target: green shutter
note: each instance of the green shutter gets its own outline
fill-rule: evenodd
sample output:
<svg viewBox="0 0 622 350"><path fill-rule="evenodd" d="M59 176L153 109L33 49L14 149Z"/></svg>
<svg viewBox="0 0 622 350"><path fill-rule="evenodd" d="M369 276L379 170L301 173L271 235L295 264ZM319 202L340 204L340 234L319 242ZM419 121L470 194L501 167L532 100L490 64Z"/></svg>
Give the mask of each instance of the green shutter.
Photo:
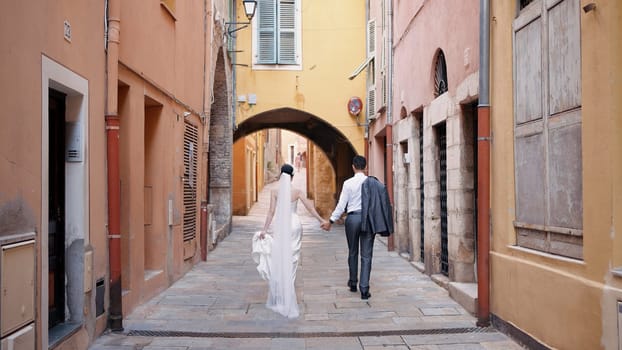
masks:
<svg viewBox="0 0 622 350"><path fill-rule="evenodd" d="M263 64L273 64L277 63L276 46L276 0L260 0L258 3L258 63Z"/></svg>
<svg viewBox="0 0 622 350"><path fill-rule="evenodd" d="M278 64L296 64L296 5L295 0L279 0L278 15Z"/></svg>

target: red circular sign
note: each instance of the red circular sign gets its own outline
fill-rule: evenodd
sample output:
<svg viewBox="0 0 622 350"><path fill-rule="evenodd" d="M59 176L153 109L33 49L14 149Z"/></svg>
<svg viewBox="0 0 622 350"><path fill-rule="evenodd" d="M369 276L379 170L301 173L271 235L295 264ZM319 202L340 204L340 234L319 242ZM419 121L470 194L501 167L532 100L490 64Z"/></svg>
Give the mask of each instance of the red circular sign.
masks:
<svg viewBox="0 0 622 350"><path fill-rule="evenodd" d="M349 101L348 102L348 111L350 115L354 116L358 116L362 109L362 100L358 97L351 97Z"/></svg>

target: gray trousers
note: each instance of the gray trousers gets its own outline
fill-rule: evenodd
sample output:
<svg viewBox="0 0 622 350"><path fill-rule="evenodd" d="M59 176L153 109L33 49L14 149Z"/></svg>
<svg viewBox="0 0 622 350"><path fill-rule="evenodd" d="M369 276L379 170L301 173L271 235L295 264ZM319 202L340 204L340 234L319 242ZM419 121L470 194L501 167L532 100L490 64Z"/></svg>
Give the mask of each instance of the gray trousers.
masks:
<svg viewBox="0 0 622 350"><path fill-rule="evenodd" d="M371 267L375 234L361 231L361 217L360 212L348 214L345 223L345 229L349 252L348 258L349 272L349 282L356 284L358 272L358 266L359 244L360 244L361 265L359 289L362 293L369 292L369 282Z"/></svg>

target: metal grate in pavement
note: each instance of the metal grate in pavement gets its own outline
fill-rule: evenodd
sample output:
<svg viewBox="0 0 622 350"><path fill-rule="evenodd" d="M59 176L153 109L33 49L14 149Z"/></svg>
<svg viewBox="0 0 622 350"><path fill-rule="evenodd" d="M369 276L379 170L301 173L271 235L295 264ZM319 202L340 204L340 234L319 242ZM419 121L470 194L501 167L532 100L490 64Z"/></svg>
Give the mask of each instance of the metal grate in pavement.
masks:
<svg viewBox="0 0 622 350"><path fill-rule="evenodd" d="M167 337L215 338L314 338L337 337L387 336L400 335L429 335L452 334L481 333L491 333L497 331L492 327L471 327L467 328L446 328L424 329L400 330L369 331L347 332L200 332L178 331L156 330L131 330L127 332L128 336Z"/></svg>

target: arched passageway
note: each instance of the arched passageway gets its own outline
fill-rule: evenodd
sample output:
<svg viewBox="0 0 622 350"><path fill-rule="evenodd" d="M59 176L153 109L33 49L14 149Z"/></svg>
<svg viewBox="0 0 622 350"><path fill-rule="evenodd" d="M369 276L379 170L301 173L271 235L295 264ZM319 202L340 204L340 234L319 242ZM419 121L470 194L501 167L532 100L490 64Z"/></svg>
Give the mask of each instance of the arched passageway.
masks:
<svg viewBox="0 0 622 350"><path fill-rule="evenodd" d="M353 156L357 154L354 147L350 142L339 130L329 123L322 119L312 114L302 111L290 108L280 108L260 113L243 121L233 133L233 142L243 137L264 129L285 129L296 133L307 138L320 148L328 159L335 173L335 187L339 194L343 181L352 175L351 161Z"/></svg>

